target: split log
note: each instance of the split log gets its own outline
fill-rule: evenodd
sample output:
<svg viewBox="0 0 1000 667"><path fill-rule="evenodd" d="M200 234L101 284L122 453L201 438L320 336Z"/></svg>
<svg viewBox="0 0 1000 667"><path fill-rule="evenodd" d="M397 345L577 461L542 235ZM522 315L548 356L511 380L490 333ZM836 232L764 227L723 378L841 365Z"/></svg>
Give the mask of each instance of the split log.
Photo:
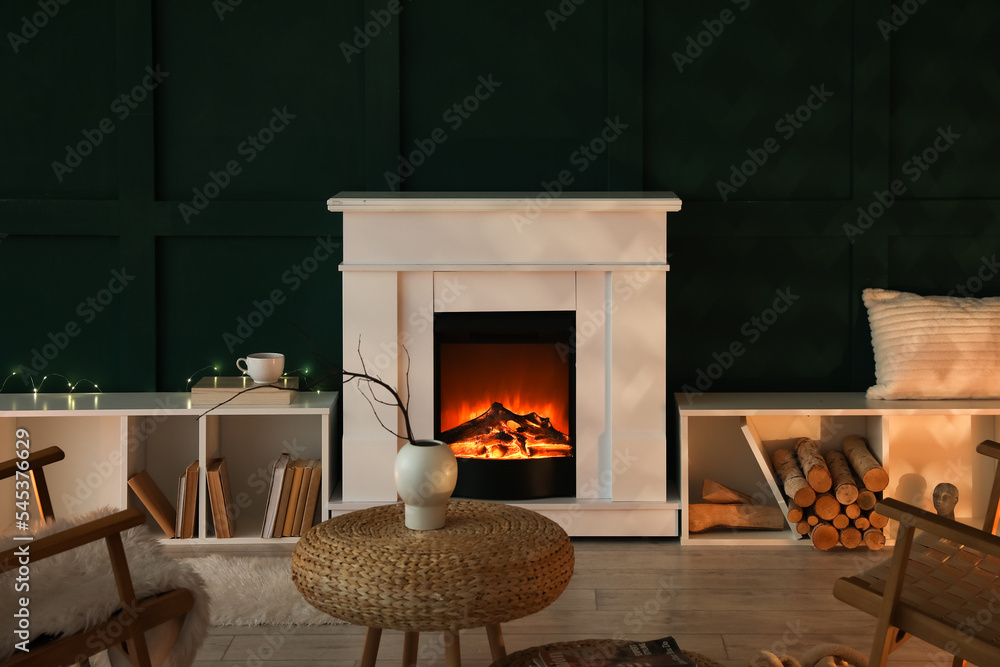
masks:
<svg viewBox="0 0 1000 667"><path fill-rule="evenodd" d="M782 480L785 494L800 507L809 507L815 502L816 494L805 478L791 450L785 449L780 449L774 452L772 458L775 469Z"/></svg>
<svg viewBox="0 0 1000 667"><path fill-rule="evenodd" d="M859 494L856 502L861 509L867 511L872 510L877 502L877 497L871 490L863 489L859 490Z"/></svg>
<svg viewBox="0 0 1000 667"><path fill-rule="evenodd" d="M850 526L851 521L846 514L841 513L836 515L831 521L832 525L836 528L842 532ZM859 535L859 542L860 540L860 533Z"/></svg>
<svg viewBox="0 0 1000 667"><path fill-rule="evenodd" d="M702 493L702 498L707 502L715 504L746 504L750 505L754 504L752 497L744 493L732 489L714 481L706 478L703 482Z"/></svg>
<svg viewBox="0 0 1000 667"><path fill-rule="evenodd" d="M808 438L799 438L794 445L795 453L804 474L811 488L819 494L830 490L832 486L832 476L826 462L820 454L817 441Z"/></svg>
<svg viewBox="0 0 1000 667"><path fill-rule="evenodd" d="M871 453L864 438L852 435L845 438L842 445L845 454L847 458L867 489L874 492L882 491L888 486L889 480L888 476L884 469Z"/></svg>
<svg viewBox="0 0 1000 667"><path fill-rule="evenodd" d="M808 535L810 531L812 526L807 521L803 520L796 523L796 532L800 535Z"/></svg>
<svg viewBox="0 0 1000 667"><path fill-rule="evenodd" d="M881 529L885 527L888 523L889 519L885 516L878 513L879 512L872 511L867 517L872 527L877 529Z"/></svg>
<svg viewBox="0 0 1000 667"><path fill-rule="evenodd" d="M742 528L753 529L782 529L786 526L785 518L779 507L745 505L697 504L690 504L688 508L689 531L693 533L704 531L714 527Z"/></svg>
<svg viewBox="0 0 1000 667"><path fill-rule="evenodd" d="M858 489L854 481L853 473L845 455L839 451L833 450L826 453L825 459L832 477L834 493L838 501L844 505L850 505L856 501L858 494Z"/></svg>
<svg viewBox="0 0 1000 667"><path fill-rule="evenodd" d="M850 519L854 520L860 517L862 511L860 507L857 503L852 503L844 507L844 512Z"/></svg>
<svg viewBox="0 0 1000 667"><path fill-rule="evenodd" d="M810 538L815 548L823 550L828 550L837 545L839 541L839 532L831 525L824 522L820 522L810 530Z"/></svg>
<svg viewBox="0 0 1000 667"><path fill-rule="evenodd" d="M811 526L814 526L818 524L820 520L815 514L809 514L806 519L807 523Z"/></svg>
<svg viewBox="0 0 1000 667"><path fill-rule="evenodd" d="M804 519L804 510L796 504L793 499L789 503L789 509L787 515L788 520L793 523L798 523Z"/></svg>
<svg viewBox="0 0 1000 667"><path fill-rule="evenodd" d="M840 531L840 542L845 548L852 549L857 548L863 542L863 536L861 531L853 527L846 527Z"/></svg>
<svg viewBox="0 0 1000 667"><path fill-rule="evenodd" d="M871 525L869 519L865 517L859 517L854 520L854 526L861 531L866 531Z"/></svg>
<svg viewBox="0 0 1000 667"><path fill-rule="evenodd" d="M834 496L828 493L818 494L814 507L814 511L819 518L825 521L830 521L839 514L841 513L841 505Z"/></svg>
<svg viewBox="0 0 1000 667"><path fill-rule="evenodd" d="M873 528L869 528L868 530L864 531L863 538L866 545L870 550L875 551L880 550L884 548L886 539L881 529Z"/></svg>

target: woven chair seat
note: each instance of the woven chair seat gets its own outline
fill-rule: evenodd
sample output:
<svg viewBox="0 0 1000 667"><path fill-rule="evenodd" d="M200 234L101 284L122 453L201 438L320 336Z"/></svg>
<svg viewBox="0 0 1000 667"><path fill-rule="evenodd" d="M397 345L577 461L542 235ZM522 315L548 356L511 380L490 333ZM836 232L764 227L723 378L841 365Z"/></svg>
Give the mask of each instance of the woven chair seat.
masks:
<svg viewBox="0 0 1000 667"><path fill-rule="evenodd" d="M605 639L589 639L585 640L547 644L543 646L530 648L513 653L506 658L493 663L490 667L534 667L534 659L538 657L540 647L551 651L567 650L584 648L596 651L610 647L623 647L630 642ZM700 654L689 651L682 651L698 667L723 667L720 663Z"/></svg>
<svg viewBox="0 0 1000 667"><path fill-rule="evenodd" d="M1000 649L1000 589L997 584L1000 573L1000 558L921 531L914 538L897 612L908 628L919 617L927 617L954 628L953 640L959 647L973 641L986 643ZM877 617L890 569L890 559L858 575L842 580L834 588L837 597Z"/></svg>
<svg viewBox="0 0 1000 667"><path fill-rule="evenodd" d="M420 532L405 528L403 504L384 505L339 516L311 528L298 542L292 556L292 579L305 599L317 609L355 625L409 631L451 631L502 623L540 611L554 601L565 589L573 573L574 553L568 535L554 522L532 511L497 503L452 500L448 506L445 528Z"/></svg>

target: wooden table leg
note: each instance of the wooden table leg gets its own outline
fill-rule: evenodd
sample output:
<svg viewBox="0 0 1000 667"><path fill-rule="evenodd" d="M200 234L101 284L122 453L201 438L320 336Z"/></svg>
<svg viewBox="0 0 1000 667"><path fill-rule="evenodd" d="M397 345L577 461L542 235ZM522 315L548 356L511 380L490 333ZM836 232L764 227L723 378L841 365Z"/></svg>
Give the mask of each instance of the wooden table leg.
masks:
<svg viewBox="0 0 1000 667"><path fill-rule="evenodd" d="M461 660L459 638L459 634L458 630L452 631L444 630L445 664L446 667L461 667Z"/></svg>
<svg viewBox="0 0 1000 667"><path fill-rule="evenodd" d="M368 627L366 631L363 653L361 660L360 667L374 667L377 657L382 629L374 627Z"/></svg>
<svg viewBox="0 0 1000 667"><path fill-rule="evenodd" d="M419 632L411 631L406 631L404 637L403 654L402 667L416 667L418 648L419 636Z"/></svg>
<svg viewBox="0 0 1000 667"><path fill-rule="evenodd" d="M494 623L486 625L486 630L489 642L493 662L507 658L502 632L499 624Z"/></svg>

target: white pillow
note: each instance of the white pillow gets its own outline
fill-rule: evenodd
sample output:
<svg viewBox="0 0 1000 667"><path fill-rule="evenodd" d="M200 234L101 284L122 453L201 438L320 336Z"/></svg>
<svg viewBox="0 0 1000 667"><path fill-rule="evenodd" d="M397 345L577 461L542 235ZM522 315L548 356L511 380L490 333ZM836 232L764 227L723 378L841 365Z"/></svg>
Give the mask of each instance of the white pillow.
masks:
<svg viewBox="0 0 1000 667"><path fill-rule="evenodd" d="M867 390L867 399L927 399L1000 398L1000 297L978 299L940 296L921 296L910 293L870 288L863 291L863 300L868 311L876 366L876 384Z"/></svg>

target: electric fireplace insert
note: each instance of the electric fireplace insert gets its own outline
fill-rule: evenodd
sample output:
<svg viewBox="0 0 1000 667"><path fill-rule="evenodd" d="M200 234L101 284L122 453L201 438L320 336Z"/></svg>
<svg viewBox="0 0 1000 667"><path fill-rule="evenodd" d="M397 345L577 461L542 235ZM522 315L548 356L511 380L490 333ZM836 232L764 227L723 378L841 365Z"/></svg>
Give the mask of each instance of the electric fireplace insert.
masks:
<svg viewBox="0 0 1000 667"><path fill-rule="evenodd" d="M458 479L454 497L512 500L552 497L575 497L575 352L571 337L575 319L572 311L546 311L542 312L476 312L436 313L434 318L435 400L435 437L451 445L458 462Z"/></svg>

